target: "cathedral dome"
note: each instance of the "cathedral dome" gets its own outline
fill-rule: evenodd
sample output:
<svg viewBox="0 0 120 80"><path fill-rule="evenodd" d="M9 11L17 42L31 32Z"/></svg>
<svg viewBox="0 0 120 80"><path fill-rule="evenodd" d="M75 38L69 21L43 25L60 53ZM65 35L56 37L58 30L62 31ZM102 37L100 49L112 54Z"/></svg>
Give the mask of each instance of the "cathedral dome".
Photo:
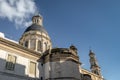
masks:
<svg viewBox="0 0 120 80"><path fill-rule="evenodd" d="M47 50L52 48L52 45L51 40L46 30L44 29L43 24L43 20L42 16L38 15L36 15L32 17L32 25L29 26L24 32L22 36L19 41L19 43L25 47L38 52L42 54L43 53Z"/></svg>
<svg viewBox="0 0 120 80"><path fill-rule="evenodd" d="M24 33L26 32L33 31L37 31L42 32L46 34L49 34L47 32L42 25L33 24L27 28Z"/></svg>

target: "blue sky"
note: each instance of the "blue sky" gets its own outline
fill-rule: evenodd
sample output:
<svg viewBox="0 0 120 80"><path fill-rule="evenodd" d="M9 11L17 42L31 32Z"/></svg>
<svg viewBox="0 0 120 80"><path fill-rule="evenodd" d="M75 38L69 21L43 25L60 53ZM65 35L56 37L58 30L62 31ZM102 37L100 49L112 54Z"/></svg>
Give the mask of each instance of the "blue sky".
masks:
<svg viewBox="0 0 120 80"><path fill-rule="evenodd" d="M120 30L120 1L118 0L34 0L37 8L40 13L43 17L44 21L44 26L45 28L48 32L53 44L53 47L68 47L72 44L74 44L78 49L80 60L80 61L85 65L81 66L89 70L90 65L89 64L89 55L88 57L90 47L95 52L98 62L101 67L102 73L105 79L108 80L118 80L120 64L117 62L120 61L120 36L119 38ZM0 25L1 27L0 32L1 32L5 33L6 37L18 41L22 34L26 28L24 26L19 28L16 28L16 27L13 20L13 22L10 21L6 18L1 17L0 20ZM31 19L32 15L31 17L28 19Z"/></svg>

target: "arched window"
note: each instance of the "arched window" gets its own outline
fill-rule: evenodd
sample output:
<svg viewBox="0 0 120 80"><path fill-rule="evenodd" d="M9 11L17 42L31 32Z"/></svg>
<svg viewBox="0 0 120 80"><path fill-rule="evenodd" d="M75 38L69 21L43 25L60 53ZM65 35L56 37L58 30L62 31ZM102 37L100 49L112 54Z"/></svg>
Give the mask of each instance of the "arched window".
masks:
<svg viewBox="0 0 120 80"><path fill-rule="evenodd" d="M90 75L86 74L83 74L83 80L92 80Z"/></svg>
<svg viewBox="0 0 120 80"><path fill-rule="evenodd" d="M25 47L29 48L28 47L28 41L25 42Z"/></svg>
<svg viewBox="0 0 120 80"><path fill-rule="evenodd" d="M42 53L42 42L40 41L38 41L38 44L37 51L41 51Z"/></svg>
<svg viewBox="0 0 120 80"><path fill-rule="evenodd" d="M39 20L37 18L37 23L39 23Z"/></svg>

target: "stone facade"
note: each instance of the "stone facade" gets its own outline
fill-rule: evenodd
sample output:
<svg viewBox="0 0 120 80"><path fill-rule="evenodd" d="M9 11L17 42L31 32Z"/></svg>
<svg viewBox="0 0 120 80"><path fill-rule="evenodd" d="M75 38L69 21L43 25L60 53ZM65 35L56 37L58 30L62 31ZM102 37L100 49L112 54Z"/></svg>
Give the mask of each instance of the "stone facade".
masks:
<svg viewBox="0 0 120 80"><path fill-rule="evenodd" d="M44 19L39 15L37 15L32 17L33 24L25 30L25 31L19 41L19 43L9 39L5 38L3 34L1 32L0 35L0 65L0 80L103 80L103 78L101 74L98 74L94 73L97 69L100 73L100 68L98 64L93 65L91 64L93 63L97 63L95 56L91 58L92 55L90 55L90 60L91 66L92 66L91 71L86 70L82 68L81 67L82 62L81 64L78 54L77 49L74 45L72 45L68 48L52 48L52 43L50 38L47 32L43 27L42 20Z"/></svg>
<svg viewBox="0 0 120 80"><path fill-rule="evenodd" d="M6 39L0 38L0 65L1 63L0 68L0 80L27 80L29 78L39 78L39 69L38 67L40 63L38 62L38 58L39 59L41 55L33 51L23 47L20 45L10 41ZM7 67L6 63L7 65L7 62L10 62L6 60L8 60L8 55L14 56L16 57L14 69L11 70L6 68ZM35 64L36 62L36 72L35 76L34 74L30 74L29 72L30 68L29 70L30 65L30 61L34 62ZM10 64L9 67L12 68L11 65L13 64Z"/></svg>

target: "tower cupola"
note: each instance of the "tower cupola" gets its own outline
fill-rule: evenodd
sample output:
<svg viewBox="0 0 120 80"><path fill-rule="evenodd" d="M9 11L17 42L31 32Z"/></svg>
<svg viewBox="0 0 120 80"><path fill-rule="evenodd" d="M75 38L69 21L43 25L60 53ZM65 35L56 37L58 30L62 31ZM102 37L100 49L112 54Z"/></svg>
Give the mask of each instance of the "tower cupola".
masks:
<svg viewBox="0 0 120 80"><path fill-rule="evenodd" d="M51 40L46 30L44 29L43 24L43 19L41 15L36 15L32 17L32 25L29 26L25 31L19 41L19 45L20 44L25 47L38 52L41 53L43 53L47 50L53 47L52 46Z"/></svg>

